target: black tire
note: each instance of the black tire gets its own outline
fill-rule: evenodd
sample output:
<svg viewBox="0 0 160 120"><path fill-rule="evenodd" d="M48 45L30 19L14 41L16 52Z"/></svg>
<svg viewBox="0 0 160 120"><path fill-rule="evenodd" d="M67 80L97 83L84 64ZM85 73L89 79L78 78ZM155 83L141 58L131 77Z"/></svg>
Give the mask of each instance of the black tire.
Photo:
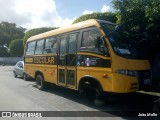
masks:
<svg viewBox="0 0 160 120"><path fill-rule="evenodd" d="M98 84L90 84L88 85L83 82L83 84L82 82L79 88L79 97L82 98L80 97L84 96L85 92L87 95L87 96L92 98L93 99L99 99L103 98L103 91L99 86Z"/></svg>
<svg viewBox="0 0 160 120"><path fill-rule="evenodd" d="M36 84L38 89L40 90L44 90L44 89L46 85L45 84L44 78L41 74L37 74L39 75L36 75Z"/></svg>
<svg viewBox="0 0 160 120"><path fill-rule="evenodd" d="M14 77L17 78L17 75L15 71L13 71Z"/></svg>
<svg viewBox="0 0 160 120"><path fill-rule="evenodd" d="M28 79L28 77L26 73L24 73L23 76L24 81L27 81Z"/></svg>
<svg viewBox="0 0 160 120"><path fill-rule="evenodd" d="M106 101L105 101L102 89L98 86L97 85L94 89L94 105L98 106L102 106L106 104Z"/></svg>
<svg viewBox="0 0 160 120"><path fill-rule="evenodd" d="M98 86L95 86L94 89L94 98L97 99L102 99L103 97L103 93L102 89Z"/></svg>

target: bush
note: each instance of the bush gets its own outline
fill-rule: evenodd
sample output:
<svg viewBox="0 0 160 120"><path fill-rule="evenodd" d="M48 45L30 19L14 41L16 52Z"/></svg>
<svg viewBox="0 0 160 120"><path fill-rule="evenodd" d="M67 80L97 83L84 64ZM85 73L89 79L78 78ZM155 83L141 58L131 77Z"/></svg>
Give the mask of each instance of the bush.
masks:
<svg viewBox="0 0 160 120"><path fill-rule="evenodd" d="M83 15L77 18L73 23L73 24L76 23L90 19L99 19L109 21L115 23L116 23L117 19L116 14L111 12L106 12L104 13L95 13Z"/></svg>
<svg viewBox="0 0 160 120"><path fill-rule="evenodd" d="M15 39L17 40L12 40L9 46L10 52L10 56L15 57L21 57L22 56L24 52L23 41L22 39Z"/></svg>

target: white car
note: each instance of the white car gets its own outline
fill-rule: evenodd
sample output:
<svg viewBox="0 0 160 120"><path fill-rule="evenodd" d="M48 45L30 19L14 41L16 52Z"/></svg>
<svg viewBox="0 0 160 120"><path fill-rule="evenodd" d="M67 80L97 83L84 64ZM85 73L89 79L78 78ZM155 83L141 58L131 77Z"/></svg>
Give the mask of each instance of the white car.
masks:
<svg viewBox="0 0 160 120"><path fill-rule="evenodd" d="M14 67L13 73L15 78L18 76L24 77L24 61L19 61L19 63L18 61Z"/></svg>

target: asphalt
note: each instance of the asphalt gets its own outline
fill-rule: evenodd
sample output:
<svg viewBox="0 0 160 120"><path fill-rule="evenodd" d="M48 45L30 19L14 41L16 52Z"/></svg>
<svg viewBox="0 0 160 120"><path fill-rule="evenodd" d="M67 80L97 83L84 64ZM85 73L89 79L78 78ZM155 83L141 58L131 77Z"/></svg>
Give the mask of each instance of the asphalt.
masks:
<svg viewBox="0 0 160 120"><path fill-rule="evenodd" d="M89 95L84 96L84 98L79 99L77 91L72 90L56 86L49 84L46 90L42 91L38 90L34 80L25 81L21 78L14 78L12 71L14 66L0 66L0 111L12 111L27 112L31 111L37 112L41 112L45 118L37 118L40 119L66 119L64 120L71 119L77 120L82 119L86 120L90 119L99 120L108 119L110 120L115 119L119 120L124 119L130 120L131 119L154 119L154 117L148 116L142 117L138 117L138 114L142 113L146 114L149 113L153 113L153 106L154 102L159 97L140 93L138 93L127 95L122 95L118 96L114 102L109 102L105 99L103 104L95 104L95 101L89 97ZM16 120L21 118L11 118ZM32 118L22 118L25 119L34 119Z"/></svg>

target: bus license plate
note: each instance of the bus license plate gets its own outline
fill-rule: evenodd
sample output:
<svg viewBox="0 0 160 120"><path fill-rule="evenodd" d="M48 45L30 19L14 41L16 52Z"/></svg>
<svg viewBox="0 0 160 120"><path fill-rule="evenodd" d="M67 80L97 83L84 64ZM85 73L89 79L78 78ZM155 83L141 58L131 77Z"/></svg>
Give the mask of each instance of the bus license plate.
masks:
<svg viewBox="0 0 160 120"><path fill-rule="evenodd" d="M144 85L146 85L150 84L150 79L145 79L144 81Z"/></svg>

